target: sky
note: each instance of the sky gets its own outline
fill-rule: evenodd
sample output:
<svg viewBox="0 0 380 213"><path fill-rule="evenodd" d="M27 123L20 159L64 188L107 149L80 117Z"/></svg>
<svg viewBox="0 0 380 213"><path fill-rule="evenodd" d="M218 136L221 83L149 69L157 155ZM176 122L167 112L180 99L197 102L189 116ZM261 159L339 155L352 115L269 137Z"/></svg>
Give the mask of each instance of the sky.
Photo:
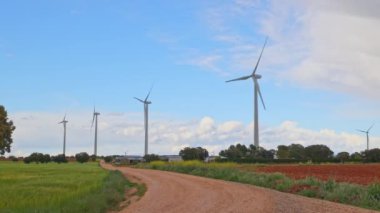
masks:
<svg viewBox="0 0 380 213"><path fill-rule="evenodd" d="M217 154L231 145L239 143L248 145L253 143L253 84L251 80L228 83L224 81L250 74L255 65L266 37L268 42L257 72L264 77L259 81L266 107L259 108L260 145L267 149L274 149L279 145L297 143L307 146L313 144L326 144L336 153L343 151L354 152L366 149L366 137L356 129L366 129L375 124L370 134L370 148L380 148L380 27L379 0L338 0L334 1L284 0L172 1L168 0L142 1L107 0L27 1L15 0L0 3L0 104L4 105L16 127L11 155L26 156L33 152L56 154L62 153L63 127L57 123L66 115L68 121L66 154L71 155L80 152L93 153L94 130L91 126L93 108L100 112L99 120L98 155L125 154L143 155L144 146L143 105L133 98L144 98L153 84L149 109L149 153L162 154L176 154L185 146L201 146L207 148L211 154Z"/></svg>

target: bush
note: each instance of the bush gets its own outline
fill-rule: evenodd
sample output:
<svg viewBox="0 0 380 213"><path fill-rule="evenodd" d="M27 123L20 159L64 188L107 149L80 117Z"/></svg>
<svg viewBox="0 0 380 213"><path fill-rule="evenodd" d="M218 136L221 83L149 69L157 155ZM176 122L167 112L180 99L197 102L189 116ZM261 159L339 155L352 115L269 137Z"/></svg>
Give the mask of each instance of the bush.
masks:
<svg viewBox="0 0 380 213"><path fill-rule="evenodd" d="M113 156L106 156L105 158L104 156L104 160L107 164L108 163L112 162L113 158Z"/></svg>
<svg viewBox="0 0 380 213"><path fill-rule="evenodd" d="M91 155L91 159L94 163L96 160L96 156L95 155Z"/></svg>
<svg viewBox="0 0 380 213"><path fill-rule="evenodd" d="M8 160L15 162L19 161L18 160L18 158L14 156L10 156L9 155Z"/></svg>
<svg viewBox="0 0 380 213"><path fill-rule="evenodd" d="M380 200L380 185L378 182L377 184L373 184L368 187L368 194L369 198L377 202L379 202Z"/></svg>
<svg viewBox="0 0 380 213"><path fill-rule="evenodd" d="M49 154L45 154L44 156L43 154L43 163L47 163L51 162L51 158Z"/></svg>
<svg viewBox="0 0 380 213"><path fill-rule="evenodd" d="M147 163L148 162L156 161L160 160L160 157L158 155L152 154L148 154L143 157Z"/></svg>
<svg viewBox="0 0 380 213"><path fill-rule="evenodd" d="M23 159L24 163L29 163L33 162L38 163L47 163L51 161L50 155L49 154L45 154L34 152L36 153L33 153L27 157L26 157Z"/></svg>
<svg viewBox="0 0 380 213"><path fill-rule="evenodd" d="M85 152L82 152L75 155L75 157L76 161L80 163L84 163L89 161L90 156Z"/></svg>
<svg viewBox="0 0 380 213"><path fill-rule="evenodd" d="M190 147L185 147L184 149L180 150L179 154L182 158L182 159L186 161L187 160L199 160L204 161L209 155L207 150L201 147L192 148Z"/></svg>
<svg viewBox="0 0 380 213"><path fill-rule="evenodd" d="M59 163L66 163L68 162L65 156L66 155L60 154L56 156L54 156L50 159L54 162Z"/></svg>
<svg viewBox="0 0 380 213"><path fill-rule="evenodd" d="M24 163L28 164L32 162L31 158L29 157L25 157L23 160Z"/></svg>

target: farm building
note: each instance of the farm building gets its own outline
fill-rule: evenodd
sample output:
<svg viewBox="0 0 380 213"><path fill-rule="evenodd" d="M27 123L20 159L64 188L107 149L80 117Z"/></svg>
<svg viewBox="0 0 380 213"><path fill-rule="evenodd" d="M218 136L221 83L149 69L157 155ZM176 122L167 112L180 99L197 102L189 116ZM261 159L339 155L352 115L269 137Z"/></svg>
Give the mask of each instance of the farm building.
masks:
<svg viewBox="0 0 380 213"><path fill-rule="evenodd" d="M144 162L144 160L142 156L132 155L128 155L124 156L121 156L115 157L114 162L116 165L125 164L135 164L140 162Z"/></svg>
<svg viewBox="0 0 380 213"><path fill-rule="evenodd" d="M162 160L170 162L178 162L183 161L182 157L178 155L161 155L160 158Z"/></svg>

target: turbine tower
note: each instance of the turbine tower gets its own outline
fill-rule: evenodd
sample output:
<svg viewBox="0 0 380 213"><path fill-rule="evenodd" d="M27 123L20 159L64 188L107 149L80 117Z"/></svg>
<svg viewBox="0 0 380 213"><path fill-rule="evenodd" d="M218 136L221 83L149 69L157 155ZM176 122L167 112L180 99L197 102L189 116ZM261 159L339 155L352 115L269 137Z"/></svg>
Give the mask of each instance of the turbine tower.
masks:
<svg viewBox="0 0 380 213"><path fill-rule="evenodd" d="M66 113L62 121L57 124L61 124L62 123L64 128L64 132L63 143L63 154L65 157L66 142L66 124L69 122L65 119L66 117Z"/></svg>
<svg viewBox="0 0 380 213"><path fill-rule="evenodd" d="M260 80L262 76L258 74L256 74L257 69L263 53L265 47L268 39L268 37L267 37L264 44L257 62L255 67L251 75L245 76L227 81L226 82L238 81L242 80L246 80L251 78L253 80L254 88L254 144L258 149L259 147L259 125L258 121L259 117L258 112L258 94L260 97L264 110L266 109L258 81L259 78Z"/></svg>
<svg viewBox="0 0 380 213"><path fill-rule="evenodd" d="M97 154L97 139L98 123L98 117L100 114L98 111L97 113L94 106L93 117L91 128L93 127L95 121L95 131L94 146L94 155L96 158Z"/></svg>
<svg viewBox="0 0 380 213"><path fill-rule="evenodd" d="M362 130L358 129L357 130L357 131L365 133L367 138L367 150L369 150L369 133L372 128L374 125L373 123L368 129L367 131Z"/></svg>
<svg viewBox="0 0 380 213"><path fill-rule="evenodd" d="M149 101L148 100L148 99L152 89L152 86L151 88L145 99L143 100L140 99L135 97L134 98L144 104L144 119L145 137L145 144L144 155L147 155L148 153L148 106L153 102Z"/></svg>

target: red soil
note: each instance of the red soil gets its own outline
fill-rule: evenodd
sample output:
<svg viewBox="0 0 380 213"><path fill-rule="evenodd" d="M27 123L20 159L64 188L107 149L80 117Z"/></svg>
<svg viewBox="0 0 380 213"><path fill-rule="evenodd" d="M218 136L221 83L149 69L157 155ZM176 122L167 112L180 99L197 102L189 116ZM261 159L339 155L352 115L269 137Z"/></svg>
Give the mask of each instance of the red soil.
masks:
<svg viewBox="0 0 380 213"><path fill-rule="evenodd" d="M365 185L376 182L380 182L380 164L333 164L329 165L271 165L257 168L256 171L260 172L271 173L277 172L282 173L292 178L298 179L302 179L308 177L314 177L322 180L326 180L333 179L338 182L345 182L354 183L358 184Z"/></svg>

